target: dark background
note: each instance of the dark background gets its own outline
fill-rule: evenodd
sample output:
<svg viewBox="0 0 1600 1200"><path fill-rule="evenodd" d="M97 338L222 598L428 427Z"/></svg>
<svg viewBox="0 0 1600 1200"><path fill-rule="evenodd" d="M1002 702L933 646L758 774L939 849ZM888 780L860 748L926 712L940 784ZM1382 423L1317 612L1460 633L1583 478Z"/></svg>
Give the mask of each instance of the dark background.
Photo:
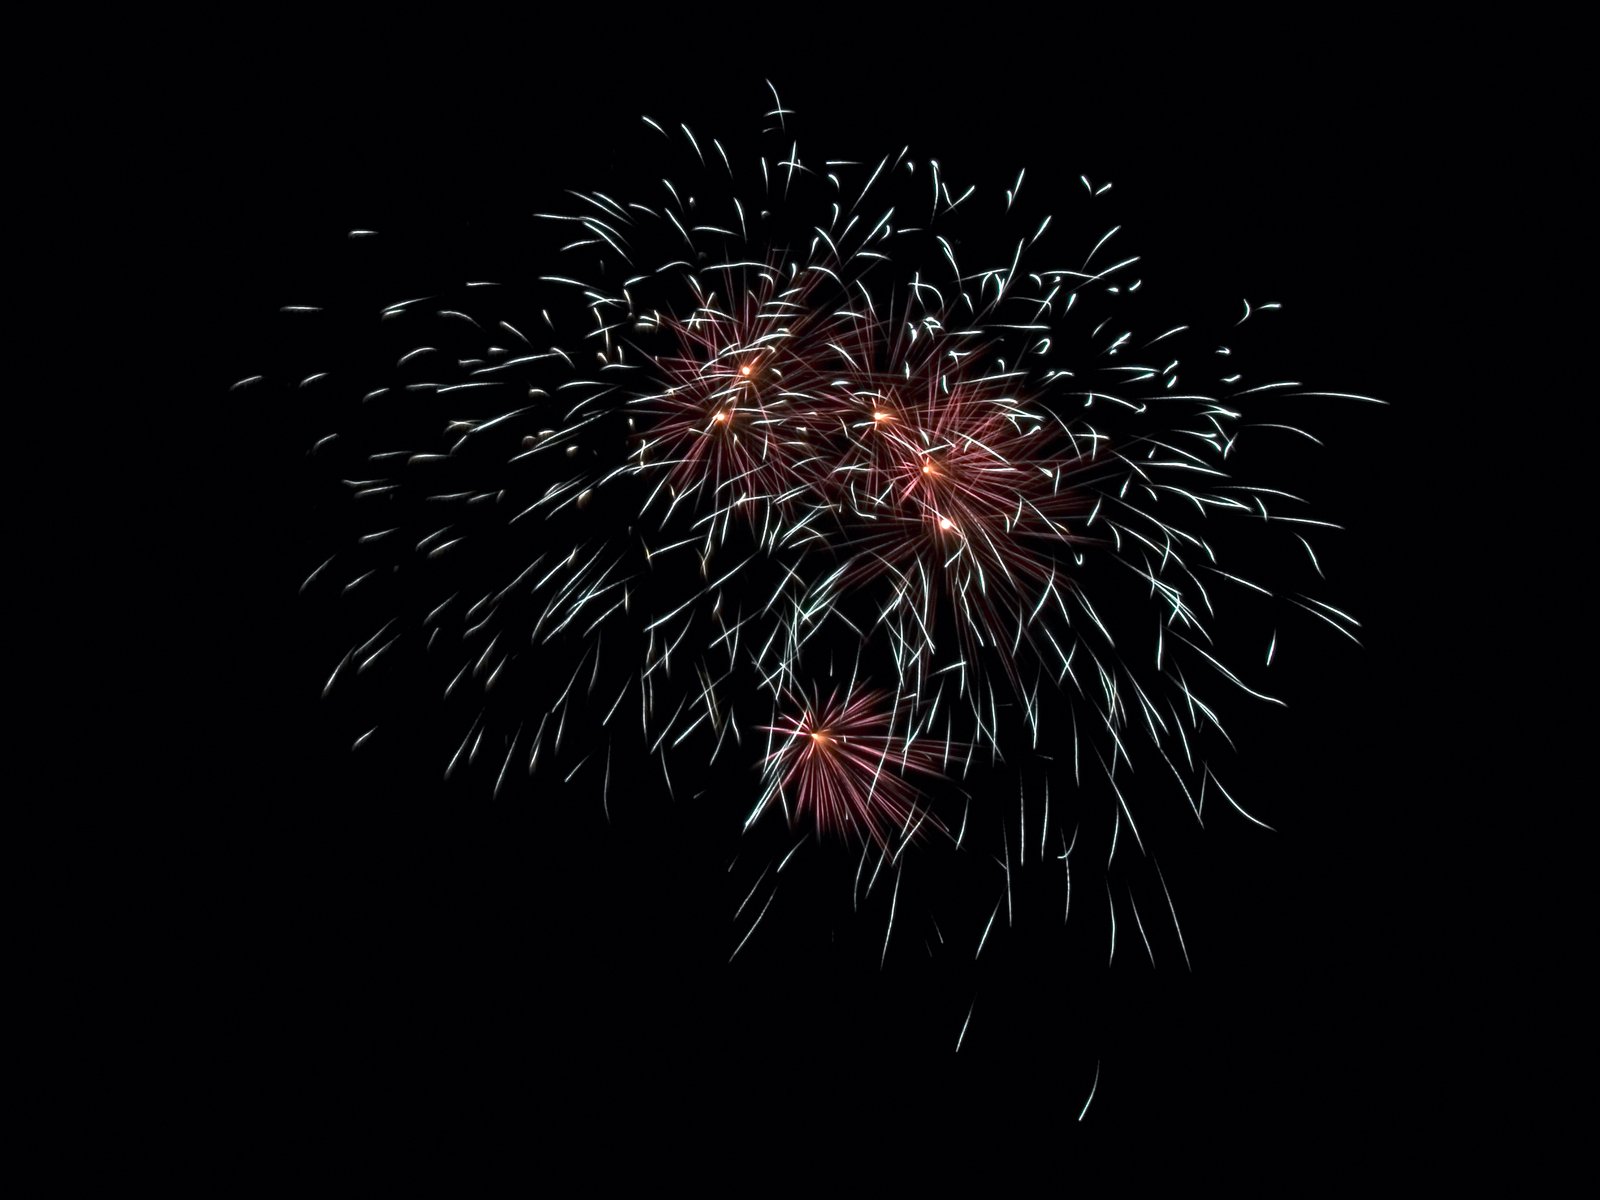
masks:
<svg viewBox="0 0 1600 1200"><path fill-rule="evenodd" d="M756 1110L834 1094L861 1120L890 1095L962 1120L1012 1110L1052 1122L1076 1117L1100 1064L1092 1119L1145 1128L1250 1131L1321 1148L1394 1135L1438 1105L1439 982L1454 952L1444 871L1460 753L1437 664L1454 632L1437 617L1437 548L1427 536L1442 425L1487 405L1469 377L1440 370L1463 348L1448 319L1458 240L1452 205L1485 164L1463 148L1461 122L1389 61L1328 70L1300 60L1079 65L1006 59L994 72L867 70L854 46L832 48L851 67L821 70L811 50L727 62L697 70L599 49L542 50L527 64L467 46L389 56L245 55L225 90L192 201L210 227L203 250L216 337L215 398L250 507L243 561L222 529L208 536L230 565L236 632L213 666L243 700L219 720L215 862L207 867L219 990L267 1056L263 1087L307 1113L356 1114L459 1098L564 1105L569 1117L651 1107L689 1087ZM639 113L707 132L751 129L772 104L762 79L773 79L814 157L859 157L909 142L965 179L1007 186L1023 165L1034 193L1114 180L1112 213L1178 319L1226 329L1244 298L1282 303L1261 373L1391 401L1329 410L1315 428L1327 445L1302 482L1319 514L1346 527L1318 544L1330 598L1363 621L1363 651L1308 621L1278 682L1288 713L1243 711L1228 724L1241 751L1226 777L1236 798L1279 830L1271 835L1225 813L1162 865L1177 897L1193 971L1168 946L1154 969L1127 928L1108 972L1102 930L1071 946L1055 934L1019 935L980 972L958 973L836 945L830 930L768 929L770 949L732 963L725 844L684 802L636 803L611 823L578 798L445 787L403 753L351 753L348 727L318 696L337 655L321 611L296 597L329 516L306 450L328 429L308 403L282 391L228 393L233 380L262 372L283 381L340 363L341 347L278 314L280 305L403 300L413 280L475 269L504 233L567 186L592 186L639 142ZM357 227L382 231L378 251L345 235ZM949 1058L969 1004L974 1016L959 1058Z"/></svg>

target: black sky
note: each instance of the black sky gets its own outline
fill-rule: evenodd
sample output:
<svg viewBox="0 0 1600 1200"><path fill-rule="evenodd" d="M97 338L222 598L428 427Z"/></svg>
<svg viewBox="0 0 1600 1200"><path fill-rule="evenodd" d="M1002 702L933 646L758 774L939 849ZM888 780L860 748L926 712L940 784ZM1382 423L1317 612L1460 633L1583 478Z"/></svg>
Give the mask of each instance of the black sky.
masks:
<svg viewBox="0 0 1600 1200"><path fill-rule="evenodd" d="M227 971L289 1063L287 1087L312 1107L450 1089L517 1097L667 1094L684 1077L755 1097L828 1081L854 1102L932 1075L942 1081L921 1098L959 1124L978 1099L1064 1122L1077 1115L1099 1064L1094 1116L1133 1127L1246 1129L1326 1150L1355 1122L1399 1135L1410 1112L1429 1106L1440 899L1425 840L1445 807L1434 766L1450 736L1437 704L1434 552L1419 543L1428 490L1418 467L1447 406L1484 403L1440 379L1451 354L1439 270L1453 248L1449 203L1480 171L1451 118L1377 59L1360 73L1208 59L1180 71L1132 53L1094 69L994 57L978 72L946 55L921 72L854 44L835 48L839 71L775 50L750 63L652 67L647 49L620 76L590 47L503 56L244 56L196 179L218 332L217 403L227 405L256 498L253 554L236 593L251 649L229 668L260 714L230 733L227 780L237 796L214 879ZM772 104L763 79L776 83L805 154L856 158L909 143L963 177L1005 187L1021 166L1038 192L1112 180L1123 234L1182 320L1199 309L1217 324L1243 299L1282 302L1271 354L1291 378L1392 401L1329 413L1321 462L1306 479L1319 513L1346 528L1323 543L1329 595L1362 620L1364 649L1303 629L1303 659L1283 670L1289 711L1238 720L1237 788L1270 813L1276 835L1221 818L1172 866L1193 972L1124 944L1111 971L1027 937L969 992L912 961L879 973L819 937L728 967L727 885L681 799L620 827L581 807L543 810L536 791L491 804L480 790L442 788L408 761L359 756L319 695L331 665L324 614L297 598L325 514L305 452L321 432L316 411L225 389L237 377L318 369L344 352L286 325L278 307L391 288L477 259L485 240L560 192L627 169L642 113L707 132L748 130ZM346 236L354 228L405 238L403 252L372 256ZM960 1060L949 1059L969 998L973 1019Z"/></svg>

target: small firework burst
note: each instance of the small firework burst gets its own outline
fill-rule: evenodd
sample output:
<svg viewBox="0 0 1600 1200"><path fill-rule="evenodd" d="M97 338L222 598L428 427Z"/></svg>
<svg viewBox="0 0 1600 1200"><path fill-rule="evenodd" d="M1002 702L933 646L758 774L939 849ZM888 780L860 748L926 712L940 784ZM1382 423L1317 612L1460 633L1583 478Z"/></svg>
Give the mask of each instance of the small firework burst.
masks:
<svg viewBox="0 0 1600 1200"><path fill-rule="evenodd" d="M914 782L915 776L938 777L949 763L952 746L918 739L910 705L895 705L887 692L855 688L803 701L794 698L778 725L760 727L778 743L764 759L769 785L747 822L753 822L775 801L790 813L793 823L810 822L820 837L831 834L870 838L882 848L895 839L912 839L926 826L943 832L944 826L930 811Z"/></svg>

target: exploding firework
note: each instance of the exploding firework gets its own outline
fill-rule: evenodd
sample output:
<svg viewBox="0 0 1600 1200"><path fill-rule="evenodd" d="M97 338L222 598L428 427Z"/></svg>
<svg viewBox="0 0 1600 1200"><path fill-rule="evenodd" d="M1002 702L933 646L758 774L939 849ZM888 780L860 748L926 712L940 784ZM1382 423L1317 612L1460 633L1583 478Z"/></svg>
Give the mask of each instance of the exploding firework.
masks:
<svg viewBox="0 0 1600 1200"><path fill-rule="evenodd" d="M804 846L820 871L836 855L856 861L854 892L893 877L883 949L887 953L904 862L965 860L993 881L994 906L936 927L963 930L967 954L980 955L1022 869L1055 872L1068 914L1080 834L1100 836L1106 873L1129 842L1146 855L1138 810L1177 802L1199 821L1212 794L1239 809L1212 769L1206 746L1223 735L1221 691L1274 702L1229 655L1215 624L1232 606L1283 600L1354 640L1353 619L1297 582L1321 572L1307 535L1327 523L1303 515L1293 494L1236 474L1242 435L1307 437L1284 410L1309 390L1245 378L1228 348L1179 324L1142 328L1129 303L1142 286L1137 257L1110 253L1112 233L1032 208L1025 172L988 189L951 182L937 161L903 149L858 162L803 157L781 103L755 145L728 144L646 118L640 136L663 140L674 167L629 195L589 190L539 221L559 233L538 276L394 303L380 314L399 351L361 393L358 417L318 446L371 524L355 545L331 547L303 589L334 592L372 620L326 679L326 691L370 678L424 680L422 698L454 732L442 771L478 773L497 797L535 775L588 786L608 805L614 777L655 771L665 792L723 762L747 782L694 793L750 840L759 869L730 940L743 948L777 893L779 873ZM988 785L1023 762L1044 770L1036 797ZM1097 223L1108 186L1084 179L1075 201ZM1282 579L1256 579L1232 565L1282 562ZM1119 899L1107 885L1113 955Z"/></svg>
<svg viewBox="0 0 1600 1200"><path fill-rule="evenodd" d="M764 759L771 783L749 819L752 823L776 797L787 809L791 794L794 819L813 822L818 835L865 834L883 848L895 837L913 838L927 821L943 833L943 827L922 803L913 781L916 773L936 777L948 762L952 747L918 740L907 710L886 710L886 693L853 691L795 703L780 726L762 727L781 741Z"/></svg>

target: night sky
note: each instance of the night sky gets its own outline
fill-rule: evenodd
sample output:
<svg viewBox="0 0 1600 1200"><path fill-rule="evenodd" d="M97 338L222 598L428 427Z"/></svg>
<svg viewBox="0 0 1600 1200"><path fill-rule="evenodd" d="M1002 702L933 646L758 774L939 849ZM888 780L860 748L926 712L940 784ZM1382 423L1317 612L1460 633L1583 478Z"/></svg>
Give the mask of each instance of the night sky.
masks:
<svg viewBox="0 0 1600 1200"><path fill-rule="evenodd" d="M608 80L604 57L540 50L537 65L452 54L448 71L406 58L245 57L226 97L226 133L209 146L204 186L218 351L216 388L257 502L237 614L247 660L232 664L261 714L218 744L227 828L213 874L215 938L256 1035L282 1050L270 1087L310 1113L369 1113L412 1097L553 1098L597 1114L694 1083L760 1109L768 1096L833 1086L858 1120L916 1079L936 1081L917 1098L959 1128L977 1108L1069 1124L1100 1077L1088 1118L1138 1129L1227 1128L1326 1150L1360 1111L1390 1132L1433 1098L1419 1047L1428 1041L1437 895L1421 845L1446 802L1433 778L1430 705L1430 551L1418 549L1421 458L1445 401L1436 367L1440 199L1475 167L1426 132L1433 118L1374 62L1359 93L1328 72L1220 61L1179 73L1031 65L967 79L946 58L921 77L862 69L857 47L848 70L824 73L775 54L700 76L635 66ZM609 820L592 791L521 778L495 800L481 773L445 782L435 711L401 690L369 716L320 691L356 626L337 604L296 594L329 542L362 526L308 449L331 431L324 393L292 383L319 370L359 376L371 354L360 317L446 282L547 270L540 251L557 240L529 214L562 205L563 190L627 179L643 113L735 142L770 109L769 77L795 115L802 156L863 158L908 144L962 180L1001 190L1026 166L1032 197L1114 181L1108 213L1171 321L1228 333L1245 299L1283 304L1251 347L1253 373L1391 401L1319 408L1312 428L1325 444L1293 469L1317 516L1343 525L1317 542L1329 599L1362 621L1361 650L1308 617L1286 636L1272 677L1288 708L1232 703L1224 780L1271 835L1218 805L1202 833L1172 818L1162 861L1194 969L1169 941L1152 964L1128 928L1109 971L1095 876L1069 922L1023 919L977 965L928 956L910 933L879 968L882 921L855 923L826 870L811 878L816 909L791 904L729 965L739 899L727 869L758 775L732 767L669 800L656 772L618 767ZM1264 654L1270 628L1241 634L1241 653ZM271 385L230 394L228 383L261 372ZM331 309L307 321L277 311L296 303ZM376 723L384 734L353 754L352 737Z"/></svg>

